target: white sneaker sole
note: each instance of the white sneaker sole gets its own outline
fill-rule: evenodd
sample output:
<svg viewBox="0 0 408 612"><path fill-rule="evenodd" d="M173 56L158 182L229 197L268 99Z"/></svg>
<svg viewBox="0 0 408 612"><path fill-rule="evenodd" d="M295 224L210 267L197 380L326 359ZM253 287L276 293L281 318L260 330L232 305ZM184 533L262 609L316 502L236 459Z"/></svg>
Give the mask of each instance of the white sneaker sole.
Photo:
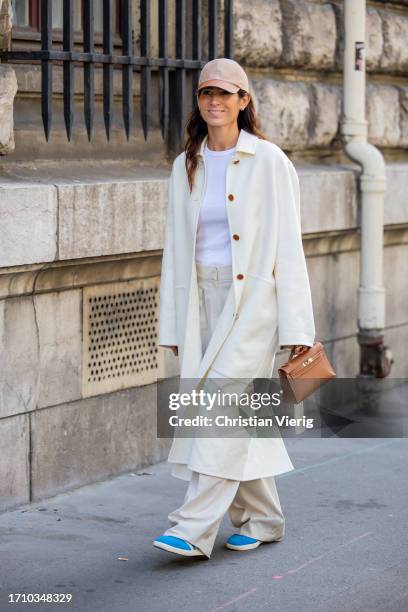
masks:
<svg viewBox="0 0 408 612"><path fill-rule="evenodd" d="M186 550L171 546L171 545L160 542L153 541L153 546L172 553L182 556L191 557L195 556L200 557L206 557L199 549Z"/></svg>
<svg viewBox="0 0 408 612"><path fill-rule="evenodd" d="M245 551L254 549L260 546L263 543L260 541L256 541L258 542L251 543L244 545L240 545L240 546L227 543L225 545L227 549L238 551Z"/></svg>

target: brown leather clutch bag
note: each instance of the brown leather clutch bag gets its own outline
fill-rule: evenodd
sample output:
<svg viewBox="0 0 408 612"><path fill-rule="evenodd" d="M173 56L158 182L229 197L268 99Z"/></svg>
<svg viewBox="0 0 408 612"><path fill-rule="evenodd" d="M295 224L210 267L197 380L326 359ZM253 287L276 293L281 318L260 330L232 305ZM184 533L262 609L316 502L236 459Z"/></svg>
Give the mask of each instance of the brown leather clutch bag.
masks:
<svg viewBox="0 0 408 612"><path fill-rule="evenodd" d="M297 355L291 358L282 366L278 370L283 392L282 400L291 403L298 403L304 400L323 384L336 376L336 374L328 359L322 343L316 341L312 347L305 348Z"/></svg>

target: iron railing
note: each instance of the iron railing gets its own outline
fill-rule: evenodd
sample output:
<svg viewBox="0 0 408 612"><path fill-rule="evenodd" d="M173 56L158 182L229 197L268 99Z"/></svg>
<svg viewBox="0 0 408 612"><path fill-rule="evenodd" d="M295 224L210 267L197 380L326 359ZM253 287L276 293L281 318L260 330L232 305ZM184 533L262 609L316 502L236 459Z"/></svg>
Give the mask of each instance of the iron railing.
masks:
<svg viewBox="0 0 408 612"><path fill-rule="evenodd" d="M103 0L103 36L102 53L96 53L94 45L93 0L83 0L83 52L74 47L74 11L73 0L63 0L63 31L62 50L54 49L52 35L52 0L41 0L41 50L10 50L0 52L0 59L7 62L20 61L41 61L42 88L41 95L42 117L46 141L50 136L52 120L53 67L57 61L63 63L63 100L64 120L67 137L70 142L74 123L74 63L82 65L84 81L84 117L88 140L92 141L95 107L95 93L94 74L95 64L103 64L103 116L106 135L109 141L113 117L113 68L120 65L122 72L122 111L124 127L128 141L134 123L132 85L133 72L140 72L141 122L145 141L149 130L149 110L151 106L151 70L158 70L159 86L159 114L161 134L164 139L169 139L170 128L174 129L176 139L181 142L187 102L187 95L191 96L192 106L196 105L195 94L199 72L204 65L202 43L202 0L191 0L191 23L187 24L187 13L186 0L175 0L175 58L169 57L168 44L168 19L169 11L168 0L158 0L158 57L151 57L151 0L140 0L140 56L132 55L132 0L120 0L122 54L114 53L112 25L112 0ZM208 48L206 54L209 60L219 56L217 48L218 33L217 28L219 9L219 0L208 0ZM232 57L233 26L232 28L233 0L224 0L224 57ZM186 43L187 29L191 25L192 57L187 59ZM192 75L192 91L188 92L186 88L186 74L189 70ZM171 95L169 77L174 80L174 95Z"/></svg>

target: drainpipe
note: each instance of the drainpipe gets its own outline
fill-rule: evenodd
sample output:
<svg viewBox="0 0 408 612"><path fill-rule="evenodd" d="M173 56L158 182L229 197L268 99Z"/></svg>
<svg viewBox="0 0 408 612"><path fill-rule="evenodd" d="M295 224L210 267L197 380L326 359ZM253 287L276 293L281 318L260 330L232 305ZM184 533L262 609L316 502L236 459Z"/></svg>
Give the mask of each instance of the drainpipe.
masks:
<svg viewBox="0 0 408 612"><path fill-rule="evenodd" d="M343 88L343 113L341 131L346 154L363 168L360 176L361 210L361 231L360 284L358 290L358 340L360 347L360 376L365 377L383 378L389 374L393 361L391 351L384 345L385 309L385 290L383 286L383 219L384 197L386 185L385 162L380 150L367 142L367 123L365 116L365 38L366 0L345 0L345 38Z"/></svg>

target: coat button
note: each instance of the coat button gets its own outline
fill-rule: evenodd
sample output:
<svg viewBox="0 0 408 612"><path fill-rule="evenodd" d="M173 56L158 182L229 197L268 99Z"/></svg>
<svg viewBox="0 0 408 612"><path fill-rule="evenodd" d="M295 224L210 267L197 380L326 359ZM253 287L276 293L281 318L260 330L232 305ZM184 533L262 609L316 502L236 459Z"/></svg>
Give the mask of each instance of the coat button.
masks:
<svg viewBox="0 0 408 612"><path fill-rule="evenodd" d="M234 234L233 237L234 240L239 240L240 238L238 234Z"/></svg>
<svg viewBox="0 0 408 612"><path fill-rule="evenodd" d="M239 280L240 280L244 279L244 275L242 274L237 274L236 278Z"/></svg>
<svg viewBox="0 0 408 612"><path fill-rule="evenodd" d="M231 194L229 194L228 197L229 200L232 201L234 200L234 196Z"/></svg>

